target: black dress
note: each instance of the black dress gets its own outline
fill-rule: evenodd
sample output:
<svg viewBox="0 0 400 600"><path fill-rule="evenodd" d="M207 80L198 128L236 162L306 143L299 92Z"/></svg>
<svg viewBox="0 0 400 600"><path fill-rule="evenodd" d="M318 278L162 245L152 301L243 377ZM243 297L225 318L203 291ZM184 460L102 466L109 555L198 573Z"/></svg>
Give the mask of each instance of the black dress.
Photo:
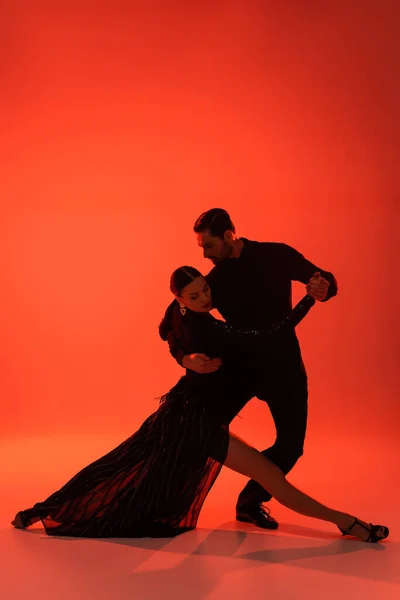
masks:
<svg viewBox="0 0 400 600"><path fill-rule="evenodd" d="M216 372L208 375L199 375L190 371L161 399L159 408L147 418L137 432L109 453L87 466L44 502L35 504L34 513L41 518L47 534L61 536L90 537L171 537L195 528L202 505L218 475L227 455L229 432L225 408L236 388L237 372L234 379L233 353L255 347L260 342L265 346L266 336L285 335L305 316L315 301L307 295L285 320L266 331L235 329L209 315L189 312L182 316L177 302L171 304L160 327L164 340L171 330L189 353L195 349L211 356L222 356L225 365Z"/></svg>

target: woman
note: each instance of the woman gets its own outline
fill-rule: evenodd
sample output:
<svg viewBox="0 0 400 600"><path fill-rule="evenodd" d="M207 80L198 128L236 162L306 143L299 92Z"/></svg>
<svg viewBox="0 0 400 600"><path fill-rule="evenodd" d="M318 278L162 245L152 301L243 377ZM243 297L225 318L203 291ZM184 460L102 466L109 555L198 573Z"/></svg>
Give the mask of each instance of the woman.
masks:
<svg viewBox="0 0 400 600"><path fill-rule="evenodd" d="M164 339L173 331L187 350L201 349L209 356L223 356L223 364L218 371L203 376L189 371L161 400L158 410L146 419L138 431L116 448L82 470L47 500L17 514L12 524L17 528L25 528L41 520L48 535L87 537L171 537L195 528L201 508L223 464L255 480L268 489L279 502L299 513L336 524L344 535L351 534L363 541L374 542L385 539L390 534L386 527L367 524L347 514L327 508L292 486L278 467L257 451L229 432L225 414L233 389L229 361L232 351L249 349L260 343L265 344L269 337L281 335L298 324L316 301L307 295L283 322L266 331L234 329L208 314L212 307L210 290L203 276L193 267L180 267L171 276L171 289L176 299L170 306L159 328Z"/></svg>

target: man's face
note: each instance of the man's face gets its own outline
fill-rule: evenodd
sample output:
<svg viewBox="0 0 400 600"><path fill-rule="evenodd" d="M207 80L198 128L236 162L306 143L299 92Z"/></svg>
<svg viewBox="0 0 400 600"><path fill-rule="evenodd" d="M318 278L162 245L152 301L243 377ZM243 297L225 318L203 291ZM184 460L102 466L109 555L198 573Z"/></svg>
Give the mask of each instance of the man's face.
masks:
<svg viewBox="0 0 400 600"><path fill-rule="evenodd" d="M229 232L225 232L224 240L217 236L211 236L209 229L196 234L198 244L203 250L204 257L212 261L215 266L230 256L234 247L232 245L229 241Z"/></svg>

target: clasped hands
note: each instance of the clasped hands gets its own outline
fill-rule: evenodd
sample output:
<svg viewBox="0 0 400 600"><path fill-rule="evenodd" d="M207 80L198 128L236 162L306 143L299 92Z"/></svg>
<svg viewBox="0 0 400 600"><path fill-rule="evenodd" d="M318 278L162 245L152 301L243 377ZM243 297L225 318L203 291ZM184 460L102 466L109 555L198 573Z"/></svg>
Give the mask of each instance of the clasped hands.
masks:
<svg viewBox="0 0 400 600"><path fill-rule="evenodd" d="M327 296L329 286L329 282L323 277L322 277L320 272L316 272L311 278L306 286L307 294L317 301L324 301Z"/></svg>

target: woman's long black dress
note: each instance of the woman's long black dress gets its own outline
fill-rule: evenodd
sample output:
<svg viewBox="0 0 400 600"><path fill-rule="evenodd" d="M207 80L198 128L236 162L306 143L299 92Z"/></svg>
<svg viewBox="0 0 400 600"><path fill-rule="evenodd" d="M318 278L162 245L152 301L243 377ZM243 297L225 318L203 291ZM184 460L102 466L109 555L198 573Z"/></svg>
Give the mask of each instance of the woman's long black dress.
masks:
<svg viewBox="0 0 400 600"><path fill-rule="evenodd" d="M207 314L188 312L183 317L176 302L170 306L160 327L166 335L171 328L187 352L203 352L211 356L222 356L225 365L216 372L207 376L189 372L162 398L158 410L145 420L139 430L112 451L83 469L59 490L41 503L34 504L48 535L86 537L171 537L195 528L202 505L218 475L227 455L229 433L224 407L231 399L234 388L231 384L234 371L229 368L231 351L242 351L261 342L265 345L268 336L283 335L303 318L315 302L307 295L283 322L266 331L237 330Z"/></svg>

